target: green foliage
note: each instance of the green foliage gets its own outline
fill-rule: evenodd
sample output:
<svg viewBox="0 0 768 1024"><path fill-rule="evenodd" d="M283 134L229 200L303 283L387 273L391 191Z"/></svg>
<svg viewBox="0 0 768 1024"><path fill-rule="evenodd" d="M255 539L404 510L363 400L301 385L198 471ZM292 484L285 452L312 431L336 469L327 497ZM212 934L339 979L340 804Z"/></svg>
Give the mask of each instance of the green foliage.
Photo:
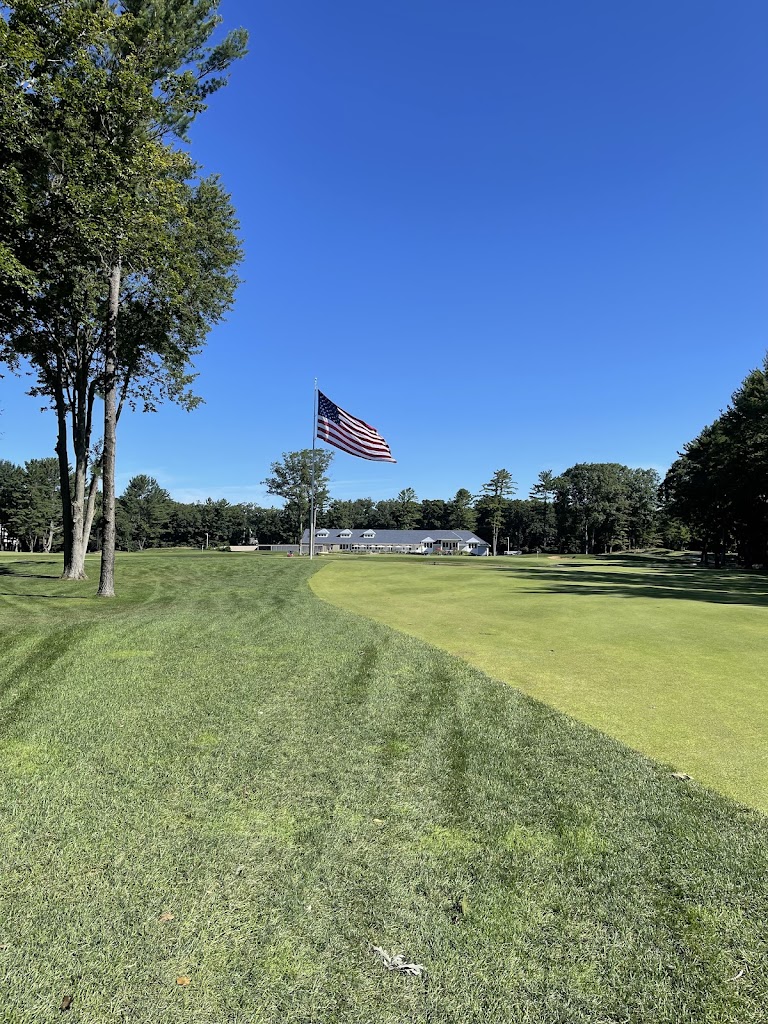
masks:
<svg viewBox="0 0 768 1024"><path fill-rule="evenodd" d="M703 552L703 562L713 551L716 565L721 565L731 545L735 545L743 565L768 564L768 355L762 367L751 372L733 396L729 408L689 443L666 475L661 491L666 518L688 529L697 540Z"/></svg>
<svg viewBox="0 0 768 1024"><path fill-rule="evenodd" d="M433 530L437 530L445 528L449 528L449 509L448 504L442 499L424 499L417 508L418 520L419 528Z"/></svg>
<svg viewBox="0 0 768 1024"><path fill-rule="evenodd" d="M615 463L582 463L569 468L551 483L555 490L555 515L561 548L587 553L648 546L657 540L657 518L659 477L654 469L634 469Z"/></svg>
<svg viewBox="0 0 768 1024"><path fill-rule="evenodd" d="M132 478L118 501L118 535L123 546L130 550L143 550L145 546L151 546L159 540L164 526L168 519L170 496L158 483L154 478L142 474Z"/></svg>
<svg viewBox="0 0 768 1024"><path fill-rule="evenodd" d="M15 534L11 524L20 505L24 482L24 472L22 468L7 460L0 459L0 548L12 546Z"/></svg>
<svg viewBox="0 0 768 1024"><path fill-rule="evenodd" d="M416 493L413 488L409 487L399 492L395 501L394 515L397 529L408 530L415 527L419 517L419 505Z"/></svg>
<svg viewBox="0 0 768 1024"><path fill-rule="evenodd" d="M554 541L554 522L551 513L552 503L557 492L556 477L552 470L541 470L536 482L531 489L530 499L540 504L541 523L540 532L536 539L536 547L550 548Z"/></svg>
<svg viewBox="0 0 768 1024"><path fill-rule="evenodd" d="M199 400L191 393L191 364L211 327L221 320L233 300L241 251L232 204L216 178L204 178L185 148L173 145L225 80L226 68L245 51L245 35L240 29L219 43L208 43L218 23L218 0L135 0L117 4L61 0L53 5L29 0L3 6L9 15L0 21L0 306L0 358L15 367L22 357L30 361L36 377L32 393L49 399L57 410L59 463L65 516L65 540L82 553L87 475L99 462L92 440L95 395L116 394L115 412L108 403L109 438L105 450L105 487L112 495L113 426L125 403L151 410L166 399L191 409ZM69 432L72 438L75 472L71 495L67 468ZM111 282L116 294L112 321L105 318Z"/></svg>
<svg viewBox="0 0 768 1024"><path fill-rule="evenodd" d="M329 495L328 485L329 481L327 473L333 458L333 453L320 449L306 449L283 454L282 460L271 465L272 475L262 481L268 493L284 500L286 513L292 526L292 538L297 544L301 539L304 529L309 526L309 519L312 489L314 484L316 509L321 514L328 501Z"/></svg>
<svg viewBox="0 0 768 1024"><path fill-rule="evenodd" d="M481 527L490 533L492 538L492 554L496 555L499 535L508 507L510 496L516 492L516 485L509 471L505 469L496 470L491 479L482 486L482 492L476 506Z"/></svg>
<svg viewBox="0 0 768 1024"><path fill-rule="evenodd" d="M448 528L459 530L466 530L475 531L477 524L477 512L475 506L475 500L470 491L465 488L460 488L448 505L446 510L447 520L445 524Z"/></svg>
<svg viewBox="0 0 768 1024"><path fill-rule="evenodd" d="M0 527L5 535L5 545L12 544L16 539L30 552L38 550L50 552L61 530L61 504L58 463L54 458L29 460L22 468L4 460L0 461Z"/></svg>

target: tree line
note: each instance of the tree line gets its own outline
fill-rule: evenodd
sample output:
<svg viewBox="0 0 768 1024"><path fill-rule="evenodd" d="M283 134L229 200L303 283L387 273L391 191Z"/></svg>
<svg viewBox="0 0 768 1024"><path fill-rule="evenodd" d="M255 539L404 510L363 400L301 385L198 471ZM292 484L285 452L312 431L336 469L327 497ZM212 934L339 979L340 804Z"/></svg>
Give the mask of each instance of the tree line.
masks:
<svg viewBox="0 0 768 1024"><path fill-rule="evenodd" d="M703 564L724 565L727 553L735 551L744 566L768 564L768 355L762 367L749 374L723 413L686 446L662 480L654 469L629 467L616 463L579 463L556 475L551 469L540 472L526 499L515 497L518 487L507 469L498 469L476 494L462 487L452 497L419 499L413 488L404 488L393 498L376 501L369 497L341 499L331 497L329 471L334 453L318 449L315 453L316 526L334 528L473 530L496 550L600 553L657 546L700 551ZM135 476L115 503L116 545L128 551L157 546L226 546L234 544L298 542L309 523L313 451L287 452L273 464L263 484L268 493L282 500L281 508L209 499L192 503L177 502L151 476ZM47 551L64 548L64 521L58 459L33 459L22 467L0 459L0 545ZM97 526L90 546L98 549L103 537ZM69 468L70 488L75 473Z"/></svg>
<svg viewBox="0 0 768 1024"><path fill-rule="evenodd" d="M462 487L452 497L419 500L414 489L406 488L390 499L331 499L327 474L333 455L323 450L316 466L317 528L471 530L499 549L599 552L646 546L662 541L663 523L657 499L658 477L654 470L635 470L616 464L579 464L559 475L543 470L526 500L512 498L517 488L508 470L498 470L476 495ZM283 503L282 507L264 507L254 503L231 503L223 499L189 503L178 502L152 477L142 474L134 476L116 502L116 543L121 549L136 551L158 546L224 546L246 544L297 543L309 522L312 451L286 453L264 483ZM0 461L0 534L7 544L31 550L61 550L63 546L61 499L56 459L29 461L24 468ZM90 543L95 550L102 540L97 526Z"/></svg>

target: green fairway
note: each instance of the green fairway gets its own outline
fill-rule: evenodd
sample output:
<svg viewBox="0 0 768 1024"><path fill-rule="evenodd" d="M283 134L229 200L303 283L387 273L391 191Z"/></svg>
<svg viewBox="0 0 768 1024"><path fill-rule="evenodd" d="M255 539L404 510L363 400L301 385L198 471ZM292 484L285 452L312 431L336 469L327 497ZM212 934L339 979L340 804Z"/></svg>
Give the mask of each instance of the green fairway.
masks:
<svg viewBox="0 0 768 1024"><path fill-rule="evenodd" d="M319 596L436 644L489 673L744 802L768 812L768 578L729 571L702 570L685 564L679 557L657 556L619 558L341 559L329 563L311 583Z"/></svg>
<svg viewBox="0 0 768 1024"><path fill-rule="evenodd" d="M324 591L348 587L363 611L374 580L383 606L399 589L417 621L442 589L487 587L489 619L497 586L542 601L545 585L509 570L377 560L332 564L280 557L149 551L118 558L118 598L106 602L93 598L98 565L89 559L89 582L59 582L59 558L0 555L0 1020L9 1024L160 1022L195 1024L742 1024L765 1021L768 818L709 791L424 642L316 599L308 585L311 574ZM765 607L722 606L703 600L714 658L722 658L716 615L737 611L744 630ZM601 595L560 595L553 575L548 598L575 604L566 636L589 629L589 610ZM422 978L386 972L373 946L425 965ZM614 598L612 605L637 609L642 633L643 601ZM656 601L671 616L684 601Z"/></svg>

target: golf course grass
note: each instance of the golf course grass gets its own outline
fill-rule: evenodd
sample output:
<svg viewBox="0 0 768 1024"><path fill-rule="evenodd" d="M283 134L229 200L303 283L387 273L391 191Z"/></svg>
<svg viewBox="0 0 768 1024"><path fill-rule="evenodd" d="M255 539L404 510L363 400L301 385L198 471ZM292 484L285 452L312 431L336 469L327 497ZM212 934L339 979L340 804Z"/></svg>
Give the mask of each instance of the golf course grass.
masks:
<svg viewBox="0 0 768 1024"><path fill-rule="evenodd" d="M324 599L388 624L449 651L490 674L737 799L768 812L768 576L698 569L680 556L655 555L599 558L570 557L476 558L337 558L312 579L313 590Z"/></svg>
<svg viewBox="0 0 768 1024"><path fill-rule="evenodd" d="M99 564L89 558L90 581L62 583L59 557L0 555L0 1022L16 1024L151 1022L195 1024L588 1024L746 1024L765 1020L768 818L701 786L425 642L317 599L308 585L357 573L356 566L271 556L151 551L118 557L116 600L94 599ZM386 970L374 946L423 966L420 977ZM361 564L387 599L386 559ZM574 595L572 630L587 629L588 606ZM463 570L419 565L448 581ZM642 607L616 594L613 604ZM507 569L497 577L518 587Z"/></svg>

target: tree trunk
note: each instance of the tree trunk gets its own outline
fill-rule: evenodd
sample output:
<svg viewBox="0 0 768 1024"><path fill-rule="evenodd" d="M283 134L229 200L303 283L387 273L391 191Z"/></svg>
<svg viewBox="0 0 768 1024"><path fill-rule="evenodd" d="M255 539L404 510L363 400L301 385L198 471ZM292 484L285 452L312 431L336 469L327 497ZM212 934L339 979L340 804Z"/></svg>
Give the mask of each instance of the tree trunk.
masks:
<svg viewBox="0 0 768 1024"><path fill-rule="evenodd" d="M121 261L119 257L111 268L109 280L109 303L107 329L105 333L105 380L103 458L103 517L103 534L100 579L97 597L114 597L115 525L115 483L117 388L116 367L117 320L119 309L119 296L121 280Z"/></svg>
<svg viewBox="0 0 768 1024"><path fill-rule="evenodd" d="M62 504L64 543L64 567L62 579L87 579L84 563L90 529L87 519L85 504L85 495L90 437L90 417L91 399L83 395L78 396L69 411L72 418L75 464L73 488L70 482L67 437L67 406L63 391L58 384L55 393L55 403L58 422L58 437L56 449L58 454Z"/></svg>
<svg viewBox="0 0 768 1024"><path fill-rule="evenodd" d="M64 562L62 578L66 579L79 578L73 575L73 532L72 509L67 442L67 429L66 410L63 391L58 385L55 390L54 400L57 419L57 437L56 450L58 458L62 506Z"/></svg>
<svg viewBox="0 0 768 1024"><path fill-rule="evenodd" d="M83 560L87 552L95 510L95 502L98 491L98 484L99 476L95 467L89 487L89 491L85 511L85 518L83 528L83 542L82 546L83 554Z"/></svg>

